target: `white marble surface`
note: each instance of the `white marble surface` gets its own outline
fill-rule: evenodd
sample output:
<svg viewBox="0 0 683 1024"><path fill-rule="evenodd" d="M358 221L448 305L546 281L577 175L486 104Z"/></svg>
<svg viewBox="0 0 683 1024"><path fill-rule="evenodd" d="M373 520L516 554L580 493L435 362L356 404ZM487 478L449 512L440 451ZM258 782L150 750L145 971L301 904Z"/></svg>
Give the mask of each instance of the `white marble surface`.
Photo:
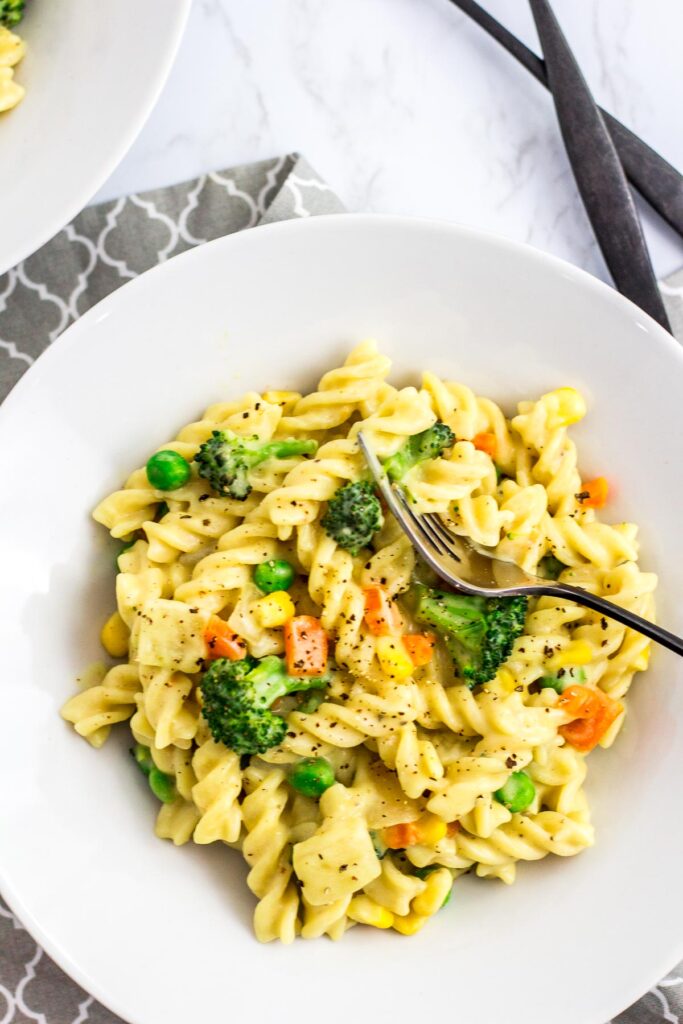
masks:
<svg viewBox="0 0 683 1024"><path fill-rule="evenodd" d="M302 151L352 210L420 215L467 223L544 248L606 278L606 272L579 202L562 147L550 100L540 86L447 0L196 0L174 70L158 105L133 149L100 193L105 198L173 182L213 169L293 150ZM683 169L683 77L679 68L683 34L683 4L678 0L554 0L554 7L598 100L675 164ZM646 212L646 228L657 272L664 275L683 264L682 242ZM529 44L538 47L526 0L483 0L484 6Z"/></svg>

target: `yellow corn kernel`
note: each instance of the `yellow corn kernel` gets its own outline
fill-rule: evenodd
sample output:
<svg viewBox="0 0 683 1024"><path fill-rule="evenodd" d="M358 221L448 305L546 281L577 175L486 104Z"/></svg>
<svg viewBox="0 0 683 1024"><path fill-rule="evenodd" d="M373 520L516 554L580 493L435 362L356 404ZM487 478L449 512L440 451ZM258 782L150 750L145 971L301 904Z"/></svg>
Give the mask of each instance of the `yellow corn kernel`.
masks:
<svg viewBox="0 0 683 1024"><path fill-rule="evenodd" d="M552 399L551 410L548 420L550 428L566 427L579 421L585 416L587 410L584 398L577 390L571 387L564 387L549 393L545 398Z"/></svg>
<svg viewBox="0 0 683 1024"><path fill-rule="evenodd" d="M115 658L123 658L128 654L129 645L130 631L117 610L115 611L105 623L101 630L100 639L102 646L109 655Z"/></svg>
<svg viewBox="0 0 683 1024"><path fill-rule="evenodd" d="M407 916L394 916L393 928L400 933L408 936L413 935L420 931L428 919L427 916L420 915L411 911Z"/></svg>
<svg viewBox="0 0 683 1024"><path fill-rule="evenodd" d="M300 393L294 391L280 390L271 390L264 392L263 397L265 401L282 407L283 411L289 411L302 397Z"/></svg>
<svg viewBox="0 0 683 1024"><path fill-rule="evenodd" d="M549 666L551 670L576 666L581 666L589 664L593 659L594 655L592 646L588 641L582 640L574 640L569 643L567 647L559 651L550 659Z"/></svg>
<svg viewBox="0 0 683 1024"><path fill-rule="evenodd" d="M376 638L376 651L382 670L386 675L395 680L405 680L413 674L414 666L412 661L400 639L389 636Z"/></svg>
<svg viewBox="0 0 683 1024"><path fill-rule="evenodd" d="M427 813L420 818L416 823L416 827L419 835L419 841L421 845L433 846L447 836L447 824L435 814Z"/></svg>
<svg viewBox="0 0 683 1024"><path fill-rule="evenodd" d="M266 628L282 626L295 615L296 609L291 597L286 591L275 591L258 600L253 608L260 624Z"/></svg>
<svg viewBox="0 0 683 1024"><path fill-rule="evenodd" d="M352 898L347 911L347 915L351 920L374 927L382 929L391 928L395 921L393 913L363 893Z"/></svg>
<svg viewBox="0 0 683 1024"><path fill-rule="evenodd" d="M441 909L451 890L453 882L452 875L448 868L443 867L429 874L426 880L426 887L423 892L413 899L410 909L419 916L428 917L434 914Z"/></svg>

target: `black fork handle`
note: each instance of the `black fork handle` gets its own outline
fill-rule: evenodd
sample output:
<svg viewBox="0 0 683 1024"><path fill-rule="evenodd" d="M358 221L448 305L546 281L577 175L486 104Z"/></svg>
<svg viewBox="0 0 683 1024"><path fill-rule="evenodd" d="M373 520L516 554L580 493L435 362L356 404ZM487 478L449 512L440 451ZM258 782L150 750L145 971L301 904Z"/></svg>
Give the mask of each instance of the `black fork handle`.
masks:
<svg viewBox="0 0 683 1024"><path fill-rule="evenodd" d="M578 188L603 256L618 290L647 313L671 334L671 327L656 280L638 214L618 154L577 62L565 38L548 0L529 0L546 61L547 74L563 139Z"/></svg>
<svg viewBox="0 0 683 1024"><path fill-rule="evenodd" d="M534 593L542 594L552 597L563 597L585 606L642 634L679 655L683 656L683 638L644 618L610 601L577 587L567 584L559 583L545 587L541 586L532 588ZM528 587L525 592L530 592Z"/></svg>
<svg viewBox="0 0 683 1024"><path fill-rule="evenodd" d="M655 210L679 235L683 238L683 176L657 152L607 111L599 107L618 153L625 172L630 182ZM549 88L545 62L479 5L475 0L450 0L495 40L545 87Z"/></svg>

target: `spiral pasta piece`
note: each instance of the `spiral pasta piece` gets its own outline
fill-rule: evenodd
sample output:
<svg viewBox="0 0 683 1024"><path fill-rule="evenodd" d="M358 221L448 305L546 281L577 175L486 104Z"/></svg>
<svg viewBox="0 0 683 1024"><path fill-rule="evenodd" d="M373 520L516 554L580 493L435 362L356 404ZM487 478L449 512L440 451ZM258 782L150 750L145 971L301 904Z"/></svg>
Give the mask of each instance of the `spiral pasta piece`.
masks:
<svg viewBox="0 0 683 1024"><path fill-rule="evenodd" d="M281 769L273 768L262 771L252 768L246 778L250 791L242 805L242 816L246 832L242 846L242 853L250 869L246 883L259 900L254 915L254 929L257 937L262 943L278 939L286 944L292 942L298 931L299 896L293 878L289 829L285 816L288 795L284 774Z"/></svg>
<svg viewBox="0 0 683 1024"><path fill-rule="evenodd" d="M197 731L199 719L199 709L193 699L193 684L191 679L183 673L164 668L157 668L141 665L139 669L139 678L142 685L142 691L138 696L138 711L136 715L144 714L145 719L154 731L155 746L160 749L173 745L186 749L190 747Z"/></svg>
<svg viewBox="0 0 683 1024"><path fill-rule="evenodd" d="M417 714L417 695L411 683L401 685L386 683L379 694L358 689L345 703L323 702L316 711L309 714L293 711L287 719L290 732L295 736L297 731L305 732L323 742L342 747L353 747L363 742L368 737L378 738L396 733L405 722L413 720Z"/></svg>
<svg viewBox="0 0 683 1024"><path fill-rule="evenodd" d="M231 530L220 539L218 549L199 561L193 570L191 579L180 584L175 591L175 599L197 608L216 614L236 603L236 594L250 583L252 567L277 556L278 548L273 524L260 518L244 522Z"/></svg>
<svg viewBox="0 0 683 1024"><path fill-rule="evenodd" d="M588 519L584 515L583 519L573 515L546 517L545 529L549 550L565 565L577 567L588 562L600 568L613 568L625 561L635 561L639 555L636 538L637 528L634 524L618 524L613 526Z"/></svg>
<svg viewBox="0 0 683 1024"><path fill-rule="evenodd" d="M588 824L574 820L571 816L552 811L543 811L535 815L514 814L510 821L501 825L486 839L473 836L461 829L455 839L458 852L466 858L485 867L496 866L519 860L528 861L540 859L552 853L558 856L571 856L594 843L593 828Z"/></svg>
<svg viewBox="0 0 683 1024"><path fill-rule="evenodd" d="M293 529L312 522L318 517L321 504L333 496L336 490L346 482L356 479L360 476L362 467L360 451L356 442L348 439L341 439L328 442L320 447L315 457L300 463L286 476L282 486L265 497L261 504L260 513L278 527L278 538L286 541L291 535Z"/></svg>
<svg viewBox="0 0 683 1024"><path fill-rule="evenodd" d="M457 441L449 456L432 460L423 467L419 466L410 470L405 478L404 483L414 500L418 512L443 513L449 511L451 505L472 494L479 489L491 492L496 486L496 470L489 456L477 450L470 441Z"/></svg>
<svg viewBox="0 0 683 1024"><path fill-rule="evenodd" d="M510 821L512 816L509 810L502 804L495 799L491 793L479 795L474 802L472 809L460 818L460 826L470 834L479 838L488 839L498 827Z"/></svg>
<svg viewBox="0 0 683 1024"><path fill-rule="evenodd" d="M502 758L466 756L449 765L445 777L428 803L428 809L446 821L454 821L471 811L478 797L501 789L511 772Z"/></svg>
<svg viewBox="0 0 683 1024"><path fill-rule="evenodd" d="M413 387L407 387L398 391L391 389L375 412L365 419L352 426L349 436L354 438L360 430L379 458L384 458L394 454L407 437L421 432L434 424L436 418L426 396Z"/></svg>
<svg viewBox="0 0 683 1024"><path fill-rule="evenodd" d="M195 843L205 844L220 840L230 843L238 839L241 828L241 816L238 798L242 788L242 777L239 756L211 738L205 738L197 748L192 759L192 767L197 779L191 791L192 799L200 814L193 836Z"/></svg>
<svg viewBox="0 0 683 1024"><path fill-rule="evenodd" d="M62 717L74 726L75 731L94 747L99 748L108 738L112 725L129 719L134 713L136 706L136 699L141 687L140 673L137 666L127 664L114 666L107 672L96 672L87 689L68 700L61 710Z"/></svg>
<svg viewBox="0 0 683 1024"><path fill-rule="evenodd" d="M173 803L161 805L157 817L155 825L155 834L158 838L171 840L175 846L183 845L191 839L199 817L199 812L194 803L179 797Z"/></svg>
<svg viewBox="0 0 683 1024"><path fill-rule="evenodd" d="M381 873L375 880L365 886L365 891L376 903L397 915L402 916L409 914L413 900L424 892L426 888L425 881L401 871L389 853L381 862Z"/></svg>
<svg viewBox="0 0 683 1024"><path fill-rule="evenodd" d="M410 798L419 798L426 790L431 789L443 778L444 768L433 744L429 739L421 739L413 722L400 727L399 732L388 737L378 740L378 751L384 763L396 771L401 788Z"/></svg>
<svg viewBox="0 0 683 1024"><path fill-rule="evenodd" d="M376 343L370 340L361 343L352 350L342 367L327 372L322 378L316 391L300 399L288 415L283 417L280 423L280 435L304 433L308 434L336 429L348 420L356 411L365 416L370 415L385 392L384 381L390 369L390 361L378 353Z"/></svg>

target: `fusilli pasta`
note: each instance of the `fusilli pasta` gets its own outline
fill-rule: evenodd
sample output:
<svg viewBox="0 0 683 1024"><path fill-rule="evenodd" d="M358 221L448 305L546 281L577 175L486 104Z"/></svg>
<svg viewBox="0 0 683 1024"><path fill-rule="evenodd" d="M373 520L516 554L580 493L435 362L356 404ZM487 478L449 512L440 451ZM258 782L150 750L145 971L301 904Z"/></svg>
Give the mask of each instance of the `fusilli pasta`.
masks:
<svg viewBox="0 0 683 1024"><path fill-rule="evenodd" d="M648 667L647 639L572 602L545 597L529 602L523 623L485 679L468 675L458 660L458 634L424 632L416 595L433 587L399 526L376 505L374 527L358 543L330 525L328 514L341 492L368 478L356 438L361 428L381 459L391 458L438 425L450 438L431 456L413 460L402 482L419 509L440 513L450 528L531 571L548 572L652 619L656 577L639 569L636 526L599 521L592 483L583 481L569 427L586 413L585 402L573 388L562 388L520 405L513 417L465 386L424 373L420 387L393 388L387 381L390 364L372 342L363 342L309 394L270 391L211 406L162 450L181 475L173 486L161 486L147 464L98 505L93 516L120 541L115 612L102 633L102 644L120 663L91 665L61 715L94 747L103 745L113 725L129 720L136 759L160 801L155 834L174 843L222 843L240 851L249 866L248 885L257 900L253 926L260 941L341 936L357 923L414 935L449 898L454 879L466 871L512 883L518 862L577 853L594 842L584 785L590 748L613 743L626 715L623 702L635 673ZM281 442L283 452L251 465L242 493L230 493L227 449L219 448L220 483L193 460L209 446ZM288 442L313 441L307 451Z"/></svg>

